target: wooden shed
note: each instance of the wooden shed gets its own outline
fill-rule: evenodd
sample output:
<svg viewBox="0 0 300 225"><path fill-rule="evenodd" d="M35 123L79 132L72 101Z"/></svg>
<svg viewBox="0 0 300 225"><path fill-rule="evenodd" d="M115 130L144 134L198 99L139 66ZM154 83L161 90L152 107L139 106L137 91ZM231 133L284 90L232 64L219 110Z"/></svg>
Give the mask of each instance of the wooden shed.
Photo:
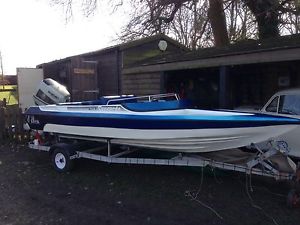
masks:
<svg viewBox="0 0 300 225"><path fill-rule="evenodd" d="M0 85L17 85L17 76L15 75L3 75L5 76L1 76L0 81Z"/></svg>
<svg viewBox="0 0 300 225"><path fill-rule="evenodd" d="M126 93L135 94L144 94L157 93L161 91L161 72L155 72L150 74L144 73L140 75L132 74L129 76L122 74L123 68L131 66L143 61L160 56L170 54L187 52L188 49L174 40L164 35L158 35L117 45L96 51L68 57L67 58L46 63L37 66L37 68L42 68L44 72L44 77L50 77L65 85L71 93L72 101L77 101L93 99L105 95L118 95ZM158 49L162 43L166 49Z"/></svg>
<svg viewBox="0 0 300 225"><path fill-rule="evenodd" d="M277 91L283 89L300 86L300 35L292 35L260 41L254 40L245 41L220 48L211 48L201 49L195 52L177 53L172 53L138 62L134 65L127 66L122 70L123 78L127 80L132 80L130 86L130 90L140 90L155 78L159 73L161 82L157 85L156 89L160 88L160 92L176 91L184 97L189 98L195 103L196 107L207 108L234 108L244 106L259 107L264 104L269 97ZM144 80L142 88L138 82L133 82L139 77L148 77L150 81Z"/></svg>

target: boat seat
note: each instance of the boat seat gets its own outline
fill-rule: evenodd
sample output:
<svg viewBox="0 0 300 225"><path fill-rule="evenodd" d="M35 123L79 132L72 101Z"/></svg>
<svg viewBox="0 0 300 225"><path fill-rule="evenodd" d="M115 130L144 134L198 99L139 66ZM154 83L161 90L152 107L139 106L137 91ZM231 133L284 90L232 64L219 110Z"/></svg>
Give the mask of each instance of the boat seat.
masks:
<svg viewBox="0 0 300 225"><path fill-rule="evenodd" d="M172 101L158 101L133 103L122 103L122 106L129 110L134 111L142 111L140 112L149 111L168 110L182 109L186 108L190 106L190 102L186 100L176 100Z"/></svg>

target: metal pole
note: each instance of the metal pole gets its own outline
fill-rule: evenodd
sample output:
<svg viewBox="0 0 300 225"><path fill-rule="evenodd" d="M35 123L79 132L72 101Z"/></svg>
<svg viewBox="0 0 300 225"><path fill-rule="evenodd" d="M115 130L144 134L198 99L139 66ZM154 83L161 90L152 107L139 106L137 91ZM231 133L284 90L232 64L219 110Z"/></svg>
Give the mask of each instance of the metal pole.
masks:
<svg viewBox="0 0 300 225"><path fill-rule="evenodd" d="M1 68L2 75L2 79L3 91L4 89L4 75L3 68L2 57L1 50L0 52L0 56Z"/></svg>

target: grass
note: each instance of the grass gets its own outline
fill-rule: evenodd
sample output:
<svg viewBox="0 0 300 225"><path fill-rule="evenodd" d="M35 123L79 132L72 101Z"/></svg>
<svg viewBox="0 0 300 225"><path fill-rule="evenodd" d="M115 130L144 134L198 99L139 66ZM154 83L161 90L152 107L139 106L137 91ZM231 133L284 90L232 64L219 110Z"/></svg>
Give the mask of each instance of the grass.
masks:
<svg viewBox="0 0 300 225"><path fill-rule="evenodd" d="M17 87L16 85L4 85L4 90L8 90L3 92L3 87L1 84L0 89L0 101L3 101L4 97L5 99L6 97L7 105L11 105L18 104Z"/></svg>

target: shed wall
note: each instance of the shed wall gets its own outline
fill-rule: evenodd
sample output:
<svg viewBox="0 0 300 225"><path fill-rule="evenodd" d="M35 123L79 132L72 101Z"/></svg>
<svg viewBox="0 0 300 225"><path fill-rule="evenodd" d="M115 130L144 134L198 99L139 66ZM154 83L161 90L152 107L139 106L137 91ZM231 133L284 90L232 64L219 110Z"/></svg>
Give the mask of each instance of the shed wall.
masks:
<svg viewBox="0 0 300 225"><path fill-rule="evenodd" d="M123 93L124 94L144 95L153 94L157 94L161 92L161 73L147 73L143 74L128 74L122 75Z"/></svg>
<svg viewBox="0 0 300 225"><path fill-rule="evenodd" d="M71 84L72 89L71 92L71 97L72 101L76 101L89 100L97 99L99 94L99 91L97 83L98 77L97 67L97 63L93 62L86 61L79 57L74 57L71 61L71 68L69 81Z"/></svg>
<svg viewBox="0 0 300 225"><path fill-rule="evenodd" d="M115 51L111 51L100 54L94 56L86 57L85 60L90 61L97 61L98 79L98 84L100 96L103 95L116 95L120 94L119 91L119 76L118 55L118 50L116 49Z"/></svg>

